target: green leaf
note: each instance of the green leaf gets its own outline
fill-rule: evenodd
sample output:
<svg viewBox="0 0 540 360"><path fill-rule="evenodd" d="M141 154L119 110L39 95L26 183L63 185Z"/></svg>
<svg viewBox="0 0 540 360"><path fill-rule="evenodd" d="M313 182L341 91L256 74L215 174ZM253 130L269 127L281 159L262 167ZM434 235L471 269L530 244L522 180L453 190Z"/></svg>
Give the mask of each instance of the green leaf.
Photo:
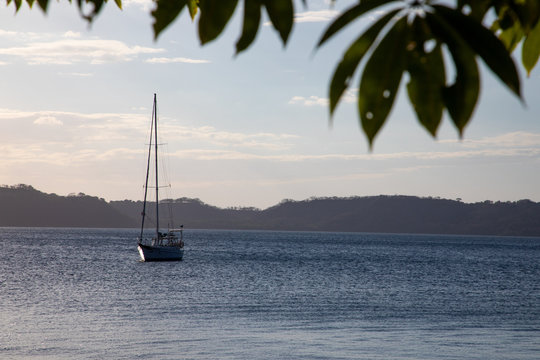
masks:
<svg viewBox="0 0 540 360"><path fill-rule="evenodd" d="M255 38L260 24L261 12L260 10L261 4L260 0L244 0L244 13L242 34L236 44L236 54L238 54L244 50L251 45Z"/></svg>
<svg viewBox="0 0 540 360"><path fill-rule="evenodd" d="M22 0L13 0L13 1L15 5L16 11L17 13L20 8L22 4ZM30 2L29 4L30 8L32 6L32 2ZM8 0L7 4L9 5L11 1L9 0Z"/></svg>
<svg viewBox="0 0 540 360"><path fill-rule="evenodd" d="M191 19L194 20L195 17L198 11L198 6L199 0L188 0L187 3Z"/></svg>
<svg viewBox="0 0 540 360"><path fill-rule="evenodd" d="M105 0L77 0L78 7L82 17L87 20L87 21L92 22L95 17L101 10L101 9L105 2ZM88 3L92 4L92 10L89 12L85 12L83 8L84 8L85 4L89 4Z"/></svg>
<svg viewBox="0 0 540 360"><path fill-rule="evenodd" d="M524 32L527 33L532 29L538 20L540 16L540 4L538 0L515 0L513 1L509 1L507 7L516 15L514 15L518 20Z"/></svg>
<svg viewBox="0 0 540 360"><path fill-rule="evenodd" d="M274 28L279 32L281 38L284 45L287 43L288 37L292 28L293 24L294 16L294 11L293 4L292 0L263 0L267 12L272 23Z"/></svg>
<svg viewBox="0 0 540 360"><path fill-rule="evenodd" d="M221 33L230 19L236 7L238 0L200 0L199 6L201 13L198 25L200 44L205 44L217 38Z"/></svg>
<svg viewBox="0 0 540 360"><path fill-rule="evenodd" d="M512 26L502 31L499 38L503 43L510 53L514 51L514 50L518 44L522 39L524 35L523 30L519 22L515 22Z"/></svg>
<svg viewBox="0 0 540 360"><path fill-rule="evenodd" d="M537 26L537 24L540 20L540 2L537 1L539 0L526 0L525 3L525 12L529 15L528 18L529 22L528 23L528 28L532 30L533 29Z"/></svg>
<svg viewBox="0 0 540 360"><path fill-rule="evenodd" d="M352 77L361 60L372 45L382 30L387 24L400 10L394 10L381 18L359 37L349 48L345 53L342 60L338 65L335 71L331 82L329 94L330 102L330 115L332 115L342 95L349 85Z"/></svg>
<svg viewBox="0 0 540 360"><path fill-rule="evenodd" d="M403 73L406 67L407 52L406 48L409 35L409 29L406 16L397 22L388 32L373 52L364 69L360 84L359 92L358 107L360 114L362 126L371 146L375 137L385 121L391 110L401 79Z"/></svg>
<svg viewBox="0 0 540 360"><path fill-rule="evenodd" d="M473 113L477 102L480 89L479 74L474 52L470 48L459 34L442 18L437 15L426 13L426 20L432 31L438 38L442 42L446 43L450 52L455 65L456 72L454 84L443 90L443 99L453 122L461 136Z"/></svg>
<svg viewBox="0 0 540 360"><path fill-rule="evenodd" d="M493 6L493 0L457 0L458 8L463 9L465 5L469 6L470 10L470 15L477 21L481 22L491 6Z"/></svg>
<svg viewBox="0 0 540 360"><path fill-rule="evenodd" d="M45 12L47 12L48 4L48 0L37 0L39 7ZM29 4L31 7L34 1L32 0Z"/></svg>
<svg viewBox="0 0 540 360"><path fill-rule="evenodd" d="M187 0L156 0L156 8L150 13L154 19L153 29L154 31L154 39L157 39L160 33L175 20L180 13L189 1Z"/></svg>
<svg viewBox="0 0 540 360"><path fill-rule="evenodd" d="M373 9L381 6L388 3L394 2L397 0L368 0L366 1L362 1L358 4L350 8L340 15L327 29L319 41L316 47L320 47L324 43L331 37L347 25L361 16L367 12Z"/></svg>
<svg viewBox="0 0 540 360"><path fill-rule="evenodd" d="M408 95L420 123L429 131L432 136L435 136L441 121L444 108L444 104L442 95L446 80L445 69L441 46L438 44L429 52L425 52L425 42L431 38L431 34L422 18L416 17L412 27L416 30L414 40L416 47L409 53L407 70L410 76L410 80L407 86Z"/></svg>
<svg viewBox="0 0 540 360"><path fill-rule="evenodd" d="M540 56L540 20L534 28L530 31L523 44L522 51L522 62L524 66L527 71L528 76L530 76L530 73L537 63Z"/></svg>
<svg viewBox="0 0 540 360"><path fill-rule="evenodd" d="M499 78L504 83L521 99L520 80L515 65L508 51L500 40L489 30L480 23L472 18L464 15L458 10L439 5L433 6L436 13L450 25L462 38L483 60L488 66Z"/></svg>

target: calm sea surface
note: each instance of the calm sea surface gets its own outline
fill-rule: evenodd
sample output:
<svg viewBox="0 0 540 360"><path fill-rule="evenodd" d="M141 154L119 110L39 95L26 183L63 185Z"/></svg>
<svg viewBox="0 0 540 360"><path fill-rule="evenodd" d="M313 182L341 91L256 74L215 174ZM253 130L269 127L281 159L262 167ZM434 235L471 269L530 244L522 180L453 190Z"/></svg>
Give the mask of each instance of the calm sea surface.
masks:
<svg viewBox="0 0 540 360"><path fill-rule="evenodd" d="M0 359L508 359L540 359L540 238L520 238L292 232L218 231L185 231L185 261L168 263L141 263L138 257L135 230L0 228Z"/></svg>

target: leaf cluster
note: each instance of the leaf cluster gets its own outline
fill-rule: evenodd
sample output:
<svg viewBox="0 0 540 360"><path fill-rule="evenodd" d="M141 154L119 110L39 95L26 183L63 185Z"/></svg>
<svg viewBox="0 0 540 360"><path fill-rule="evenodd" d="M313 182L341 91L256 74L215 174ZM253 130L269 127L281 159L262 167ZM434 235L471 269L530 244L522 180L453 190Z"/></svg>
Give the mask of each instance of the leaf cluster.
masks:
<svg viewBox="0 0 540 360"><path fill-rule="evenodd" d="M188 8L193 21L196 14L200 14L197 25L199 40L203 45L216 39L222 32L231 18L238 6L239 0L157 0L155 10L151 12L154 19L154 35L156 39L162 32L168 26L174 21L184 8ZM236 43L236 52L240 53L249 47L255 39L261 22L262 11L266 12L273 27L278 33L283 43L286 44L293 26L294 14L294 5L292 0L243 0L243 20L241 34Z"/></svg>
<svg viewBox="0 0 540 360"><path fill-rule="evenodd" d="M358 68L364 66L359 78L357 106L361 125L371 145L390 114L403 78L407 80L406 91L419 123L434 137L446 111L461 137L473 114L480 94L480 77L477 60L482 61L508 89L521 99L521 83L511 53L521 44L522 65L529 75L540 57L540 2L536 0L455 0L455 7L446 6L435 0L362 0L343 12L327 27L316 47L320 47L350 25L375 14L383 14L360 34L345 51L334 72L329 88L329 110L332 117L342 96L351 85ZM154 37L157 38L186 8L192 20L197 20L198 36L201 44L206 44L219 37L238 8L243 5L242 29L235 45L237 54L245 50L253 43L259 30L262 16L264 11L285 46L294 24L294 0L154 0L156 6L152 12ZM102 8L106 0L76 0L82 17L91 22ZM18 10L24 1L31 7L36 1L44 12L50 0L7 0L8 5L13 2ZM121 0L114 1L121 8ZM307 7L307 0L301 2Z"/></svg>
<svg viewBox="0 0 540 360"><path fill-rule="evenodd" d="M86 21L92 22L94 18L98 15L107 1L108 0L76 0L77 5L81 15ZM18 12L23 3L27 3L27 4L31 9L36 1L43 12L47 12L49 0L7 0L7 6L14 2L15 7ZM114 0L114 1L118 8L122 9L122 4L121 0ZM71 3L72 3L72 0L67 0ZM90 9L87 7L90 6Z"/></svg>
<svg viewBox="0 0 540 360"><path fill-rule="evenodd" d="M496 19L491 26L491 30L497 34L499 38L511 52L515 50L518 44L522 44L521 51L522 65L526 69L528 76L537 63L540 55L540 2L536 0L506 1L500 0L494 2L493 8L496 13ZM483 11L475 1L468 1L469 5L481 16Z"/></svg>
<svg viewBox="0 0 540 360"><path fill-rule="evenodd" d="M341 97L350 85L355 72L364 57L368 56L359 83L358 108L361 124L370 144L384 124L391 110L402 78L408 74L407 94L419 122L434 137L441 122L444 110L446 110L461 136L474 111L480 93L480 78L477 59L481 59L506 86L521 99L520 81L516 67L508 49L492 30L485 27L481 21L489 9L494 6L492 1L459 1L458 7L452 8L427 1L366 0L358 3L343 13L329 26L319 42L318 46L322 45L351 22L379 8L387 13L376 21L351 44L344 54L334 73L329 91L331 117ZM451 60L452 64L445 62L445 51ZM535 24L532 19L528 26ZM455 77L449 79L451 72Z"/></svg>

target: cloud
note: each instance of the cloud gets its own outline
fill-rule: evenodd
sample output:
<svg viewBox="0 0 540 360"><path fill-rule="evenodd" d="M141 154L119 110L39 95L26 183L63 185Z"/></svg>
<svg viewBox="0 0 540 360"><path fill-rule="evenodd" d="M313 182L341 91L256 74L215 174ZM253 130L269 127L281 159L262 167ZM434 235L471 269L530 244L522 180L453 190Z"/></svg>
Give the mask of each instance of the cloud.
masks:
<svg viewBox="0 0 540 360"><path fill-rule="evenodd" d="M27 111L14 109L0 108L0 120L11 120L40 117L48 117L67 118L83 120L110 120L116 122L120 122L131 121L131 127L135 124L139 124L142 118L145 122L147 117L136 114L126 113L85 113L62 111L43 110L39 111Z"/></svg>
<svg viewBox="0 0 540 360"><path fill-rule="evenodd" d="M122 146L137 146L133 142L133 138L145 139L148 128L148 116L134 113L84 113L57 111L22 111L0 108L0 125L6 124L3 128L7 130L0 134L7 138L17 139L16 144L38 144L47 143L53 140L63 144L67 144L74 148L86 145L99 147L104 146L110 147L110 142L116 142L119 147L122 142ZM58 126L53 134L39 130L28 131L29 124L40 126ZM26 135L21 136L22 132Z"/></svg>
<svg viewBox="0 0 540 360"><path fill-rule="evenodd" d="M297 13L294 16L294 23L313 23L328 22L336 17L340 13L336 10L318 10L316 11L309 11ZM267 26L272 26L272 24L269 20L262 25Z"/></svg>
<svg viewBox="0 0 540 360"><path fill-rule="evenodd" d="M75 33L71 33L65 38L57 41L33 42L29 43L23 46L4 48L0 48L0 55L5 55L22 58L29 64L60 64L67 65L76 63L87 62L93 64L100 64L114 62L125 62L130 61L142 54L148 54L161 53L165 49L144 47L138 46L129 46L120 41L114 40L90 39L76 39Z"/></svg>
<svg viewBox="0 0 540 360"><path fill-rule="evenodd" d="M469 159L479 159L492 158L496 159L511 158L538 158L540 155L540 146L536 146L519 148L499 148L471 150L449 151L443 151L435 152L431 151L419 152L399 152L380 154L346 154L342 153L324 154L272 153L252 153L245 151L222 149L192 149L174 154L174 156L185 158L191 158L197 160L259 160L279 162L301 162L312 161L319 162L329 161L333 162L338 161L368 161L372 162L385 161L395 161L414 160L429 164L435 162L439 165L441 161L447 161ZM417 165L424 167L428 165Z"/></svg>
<svg viewBox="0 0 540 360"><path fill-rule="evenodd" d="M134 7L140 7L145 13L152 9L155 5L153 0L125 0L121 2L124 8L133 6Z"/></svg>
<svg viewBox="0 0 540 360"><path fill-rule="evenodd" d="M91 77L95 75L92 73L71 72L69 73L61 72L57 74L61 76L78 77L83 78L87 77Z"/></svg>
<svg viewBox="0 0 540 360"><path fill-rule="evenodd" d="M503 149L496 148L492 149L474 150L430 152L407 152L373 155L375 159L387 160L400 159L435 160L465 159L495 157L503 158L512 157L535 157L540 155L540 148L518 148L510 149L512 148Z"/></svg>
<svg viewBox="0 0 540 360"><path fill-rule="evenodd" d="M0 121L10 121L10 128L14 129L18 126L24 126L25 121L32 122L37 125L64 125L64 132L56 134L66 141L74 141L78 144L89 143L109 143L114 140L118 143L125 141L124 145L136 146L141 145L137 142L133 143L133 138L139 138L144 143L148 129L148 114L128 113L83 113L56 111L22 111L0 108ZM253 149L259 152L269 151L273 152L291 149L293 141L299 136L283 133L272 133L266 132L250 133L226 131L210 126L189 127L179 123L173 119L161 116L161 133L166 135L163 141L184 144L189 142L200 148ZM43 140L40 133L35 133L33 138L25 137L26 141L35 143Z"/></svg>
<svg viewBox="0 0 540 360"><path fill-rule="evenodd" d="M416 166L446 166L460 160L482 161L519 161L540 158L540 133L524 132L515 132L479 139L471 139L461 142L444 140L439 142L438 151L419 151L364 154L352 153L328 153L306 152L301 149L301 136L285 133L225 131L211 126L187 126L171 118L162 117L161 133L166 135L165 142L169 143L171 156L186 159L210 161L257 161L295 163L307 162L322 163L366 161L372 163L379 163L385 166L412 164ZM21 111L9 109L0 109L0 122L10 122L4 128L10 131L2 134L5 138L4 145L8 146L13 160L21 162L36 161L66 164L85 161L104 161L115 157L122 158L143 152L148 130L148 115L137 113L82 113L55 111ZM40 129L29 131L28 124L57 127L53 135ZM294 101L305 102L305 98L300 97ZM11 144L9 139L18 139Z"/></svg>
<svg viewBox="0 0 540 360"><path fill-rule="evenodd" d="M8 31L1 29L0 30L0 37L5 38L13 38L17 36L17 32L13 31Z"/></svg>
<svg viewBox="0 0 540 360"><path fill-rule="evenodd" d="M339 12L336 10L321 10L317 11L309 11L295 14L295 19L293 20L297 23L318 22L327 22L331 20L336 17Z"/></svg>
<svg viewBox="0 0 540 360"><path fill-rule="evenodd" d="M22 146L14 144L1 145L0 150L4 155L0 160L0 165L3 166L28 163L35 164L40 163L65 167L81 165L86 166L91 163L100 162L117 161L120 159L139 159L144 150L125 148L122 147L103 150L96 148L79 148L73 149L69 145L60 143L41 143Z"/></svg>
<svg viewBox="0 0 540 360"><path fill-rule="evenodd" d="M465 147L471 148L492 147L494 146L499 148L504 147L504 148L513 147L535 147L540 148L540 134L521 131L518 131L490 137L486 137L479 139L451 140L442 140L443 143L452 143L461 144Z"/></svg>
<svg viewBox="0 0 540 360"><path fill-rule="evenodd" d="M163 57L156 57L146 60L147 63L159 64L180 63L202 64L210 63L210 61L206 60L202 60L186 58L182 57L169 58Z"/></svg>
<svg viewBox="0 0 540 360"><path fill-rule="evenodd" d="M0 29L0 38L9 39L7 40L26 41L35 41L39 39L51 38L50 37L50 35L41 33L30 32L8 31Z"/></svg>
<svg viewBox="0 0 540 360"><path fill-rule="evenodd" d="M79 38L81 37L81 33L80 32L68 31L64 33L63 37L68 38Z"/></svg>
<svg viewBox="0 0 540 360"><path fill-rule="evenodd" d="M194 127L188 127L176 125L167 125L162 123L162 130L167 134L167 138L172 141L180 140L183 142L190 140L200 145L216 147L253 149L269 151L283 150L291 147L290 141L299 136L288 134L264 133L246 133L223 131L210 126Z"/></svg>
<svg viewBox="0 0 540 360"><path fill-rule="evenodd" d="M14 119L19 119L28 117L37 116L37 112L28 111L24 111L12 109L0 108L0 120L5 119L9 120Z"/></svg>
<svg viewBox="0 0 540 360"><path fill-rule="evenodd" d="M298 104L306 106L328 106L329 102L330 101L326 98L322 98L317 96L311 96L307 98L302 96L292 96L294 97L290 99L288 103L291 104Z"/></svg>
<svg viewBox="0 0 540 360"><path fill-rule="evenodd" d="M352 155L344 154L290 154L256 154L235 150L213 149L192 149L190 150L184 150L173 155L178 157L187 158L191 158L197 160L261 160L283 162L293 162L339 160L364 160L373 159L373 155L367 154Z"/></svg>
<svg viewBox="0 0 540 360"><path fill-rule="evenodd" d="M344 94L340 100L341 102L350 103L355 103L357 102L358 92L359 91L358 88L354 88L352 89L348 89Z"/></svg>
<svg viewBox="0 0 540 360"><path fill-rule="evenodd" d="M63 122L59 120L55 117L51 116L40 116L42 117L38 117L33 123L37 125L41 125L56 126L63 125Z"/></svg>
<svg viewBox="0 0 540 360"><path fill-rule="evenodd" d="M308 97L300 96L294 96L289 100L288 104L294 105L313 106L325 106L325 107L329 105L329 98L322 98L318 96L313 95ZM348 89L340 98L340 103L356 103L358 98L358 88Z"/></svg>

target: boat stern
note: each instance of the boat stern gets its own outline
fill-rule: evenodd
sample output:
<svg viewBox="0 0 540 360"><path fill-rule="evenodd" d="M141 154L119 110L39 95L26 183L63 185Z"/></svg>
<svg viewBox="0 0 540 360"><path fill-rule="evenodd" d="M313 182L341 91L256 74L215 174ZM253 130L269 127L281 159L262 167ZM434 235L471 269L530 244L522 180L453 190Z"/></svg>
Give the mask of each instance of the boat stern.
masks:
<svg viewBox="0 0 540 360"><path fill-rule="evenodd" d="M137 247L138 251L142 261L146 261L145 259L145 255L143 250L140 244Z"/></svg>

